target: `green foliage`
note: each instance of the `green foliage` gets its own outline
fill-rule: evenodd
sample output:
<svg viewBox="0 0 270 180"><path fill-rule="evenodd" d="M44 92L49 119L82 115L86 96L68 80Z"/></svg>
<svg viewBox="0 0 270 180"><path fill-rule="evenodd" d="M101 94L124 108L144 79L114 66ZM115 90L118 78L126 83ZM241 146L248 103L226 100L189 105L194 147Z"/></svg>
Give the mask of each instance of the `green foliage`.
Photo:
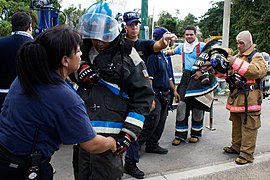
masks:
<svg viewBox="0 0 270 180"><path fill-rule="evenodd" d="M184 21L182 23L183 28L184 28L189 25L197 26L198 22L197 24L197 19L194 15L189 13L184 19Z"/></svg>
<svg viewBox="0 0 270 180"><path fill-rule="evenodd" d="M69 7L70 8L64 10L64 12L66 15L67 20L66 23L67 24L71 27L75 28L73 29L78 29L79 19L85 12L86 11L85 9L81 10L81 9L76 7L73 5Z"/></svg>
<svg viewBox="0 0 270 180"><path fill-rule="evenodd" d="M170 13L163 11L159 16L159 18L157 24L158 26L167 28L169 31L174 33L179 37L183 37L184 33L184 30L187 25L192 25L196 26L197 24L197 19L194 15L190 14L187 15L184 20L180 20L176 17L173 17ZM179 14L178 10L176 14Z"/></svg>
<svg viewBox="0 0 270 180"><path fill-rule="evenodd" d="M244 30L248 30L252 33L254 42L257 44L257 48L261 51L265 51L269 53L270 49L270 28L269 24L270 20L269 12L270 8L269 0L232 0L230 24L230 31L229 46L235 50L237 49L235 38L240 31ZM193 25L198 26L203 38L207 38L209 36L222 35L223 11L224 1L212 3L212 7L201 17L199 23L197 18L193 15L189 14L182 20L177 17L180 13L180 11L176 10L175 16L165 11L160 14L158 20L155 25L167 28L170 32L174 32L179 37L183 37L184 29L187 25ZM37 27L38 16L36 11L29 8L30 0L0 0L0 37L5 36L11 33L11 17L15 12L22 11L28 12L31 14L33 21L33 27ZM64 23L65 18L67 24L77 30L79 19L86 10L72 6L64 10L66 17L60 13L60 22ZM53 5L55 8L60 9L60 2L64 0L58 0Z"/></svg>
<svg viewBox="0 0 270 180"><path fill-rule="evenodd" d="M222 35L223 14L223 9L224 3L222 0L221 2L213 3L211 8L202 16L200 21L198 24L199 27L203 38L206 38L210 36L218 36Z"/></svg>
<svg viewBox="0 0 270 180"><path fill-rule="evenodd" d="M29 12L32 16L33 14L33 21L36 22L35 19L36 16L33 13L30 9L29 7L30 1L28 0L19 0L15 1L9 0L0 0L0 25L1 23L0 30L0 37L2 37L10 34L11 32L11 18L14 13L20 11Z"/></svg>
<svg viewBox="0 0 270 180"><path fill-rule="evenodd" d="M5 20L1 20L0 23L0 28L1 26L0 31L0 36L3 35L3 36L7 35L11 33L11 23Z"/></svg>
<svg viewBox="0 0 270 180"><path fill-rule="evenodd" d="M232 0L231 10L230 25L230 29L229 46L235 50L237 49L236 41L235 39L238 33L243 30L248 30L252 33L253 37L253 41L257 44L257 48L261 51L265 51L269 53L270 49L270 44L268 43L270 40L270 35L269 37L270 29L269 25L270 19L269 13L270 7L269 0ZM223 11L224 1L213 3L211 8L202 16L200 21L199 26L204 38L205 38L209 35L222 35Z"/></svg>
<svg viewBox="0 0 270 180"><path fill-rule="evenodd" d="M35 9L30 9L30 0L0 0L0 37L2 37L10 34L11 32L11 18L14 13L21 11L30 13L32 18L32 24L33 28L37 28L38 21L38 17L37 12ZM55 1L53 5L56 9L60 9L60 5L58 1Z"/></svg>
<svg viewBox="0 0 270 180"><path fill-rule="evenodd" d="M177 18L172 16L170 13L163 11L162 11L159 16L159 18L157 24L158 26L167 28L170 32L175 32L175 26L176 28L178 21L177 23Z"/></svg>
<svg viewBox="0 0 270 180"><path fill-rule="evenodd" d="M257 1L249 0L233 0L232 13L237 17L237 21L234 25L233 27L238 30L235 34L234 38L236 37L237 33L238 33L243 30L249 30L252 34L254 43L256 43L259 50L260 51L264 51L269 53L270 49L270 43L269 45L270 38L269 34L270 32L270 28L269 24L270 20L269 14L270 6L269 0L255 0ZM234 41L234 45L236 46Z"/></svg>
<svg viewBox="0 0 270 180"><path fill-rule="evenodd" d="M184 19L181 23L180 29L181 31L181 36L179 37L184 37L184 31L186 27L186 26L191 25L195 26L196 28L198 24L197 21L198 21L196 17L193 15L189 13Z"/></svg>

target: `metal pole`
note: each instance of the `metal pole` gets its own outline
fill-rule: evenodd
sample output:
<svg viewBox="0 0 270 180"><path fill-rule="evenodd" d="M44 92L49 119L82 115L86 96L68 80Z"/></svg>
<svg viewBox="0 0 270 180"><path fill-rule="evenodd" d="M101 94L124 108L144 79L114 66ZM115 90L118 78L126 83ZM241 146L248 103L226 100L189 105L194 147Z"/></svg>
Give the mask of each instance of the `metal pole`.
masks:
<svg viewBox="0 0 270 180"><path fill-rule="evenodd" d="M141 3L141 20L140 33L140 37L141 39L145 39L145 27L143 26L147 26L148 22L148 0L142 0Z"/></svg>
<svg viewBox="0 0 270 180"><path fill-rule="evenodd" d="M229 31L230 25L229 27L230 23L230 12L231 4L231 0L225 0L224 3L224 7L223 20L223 24L222 41L222 47L224 48L228 48L229 46Z"/></svg>
<svg viewBox="0 0 270 180"><path fill-rule="evenodd" d="M216 130L217 129L213 128L213 104L215 103L212 103L209 116L209 126L206 126L206 128L212 131Z"/></svg>
<svg viewBox="0 0 270 180"><path fill-rule="evenodd" d="M154 25L154 6L153 8L153 12L152 19L151 23L153 23L151 25L152 29L151 36L150 36L152 40L153 38L153 34L155 26Z"/></svg>

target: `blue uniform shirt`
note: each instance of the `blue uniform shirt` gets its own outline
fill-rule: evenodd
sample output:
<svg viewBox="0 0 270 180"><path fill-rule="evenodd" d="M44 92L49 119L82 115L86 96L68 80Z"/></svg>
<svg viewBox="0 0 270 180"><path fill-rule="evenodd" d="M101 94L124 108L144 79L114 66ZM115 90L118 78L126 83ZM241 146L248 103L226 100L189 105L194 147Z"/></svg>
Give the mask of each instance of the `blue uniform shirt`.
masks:
<svg viewBox="0 0 270 180"><path fill-rule="evenodd" d="M84 103L74 90L69 87L63 79L61 83L56 85L51 84L47 85L44 84L37 87L39 98L34 98L27 96L24 92L17 77L12 84L9 92L3 105L2 111L0 115L0 144L10 151L12 153L18 155L25 155L30 153L36 128L36 124L39 124L40 128L38 132L38 136L36 148L42 152L45 157L49 157L58 149L60 144L73 144L85 142L95 137L96 135L90 124L90 120L87 114ZM57 76L60 78L55 72L53 76Z"/></svg>
<svg viewBox="0 0 270 180"><path fill-rule="evenodd" d="M161 53L151 54L149 57L147 61L147 69L149 76L149 78L153 80L153 89L157 89L162 91L166 91L170 89L170 81L172 78L172 77L168 62L166 58L163 53L159 52Z"/></svg>
<svg viewBox="0 0 270 180"><path fill-rule="evenodd" d="M1 38L0 39L0 55L1 59L0 72L0 89L9 89L10 86L13 81L16 77L17 73L16 72L16 64L15 57L16 59L16 54L21 45L29 41L33 41L31 37L28 33L24 32L17 32L15 34ZM2 103L0 106L1 107Z"/></svg>
<svg viewBox="0 0 270 180"><path fill-rule="evenodd" d="M191 53L186 53L184 54L185 60L184 59L185 66L185 70L188 70L193 71L195 70L191 67L193 66L195 62L197 57L196 52L196 45ZM182 55L182 50L184 47L184 43L180 43L174 50L175 55L176 54L178 54ZM205 44L200 42L200 52L201 52Z"/></svg>

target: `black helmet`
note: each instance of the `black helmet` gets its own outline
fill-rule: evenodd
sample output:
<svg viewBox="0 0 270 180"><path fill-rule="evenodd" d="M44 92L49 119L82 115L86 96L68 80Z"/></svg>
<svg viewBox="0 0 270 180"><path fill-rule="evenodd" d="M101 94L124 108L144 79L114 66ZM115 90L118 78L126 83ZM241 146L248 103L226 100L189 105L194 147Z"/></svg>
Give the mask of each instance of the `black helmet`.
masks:
<svg viewBox="0 0 270 180"><path fill-rule="evenodd" d="M198 70L199 69L203 66L206 61L208 61L211 56L211 54L218 52L222 53L224 52L222 51L225 51L226 55L226 57L228 56L226 51L222 49L220 48L215 48L218 44L219 43L219 39L218 38L214 38L216 39L213 39L206 43L202 50L200 54L197 58L195 62L192 67L194 70ZM221 52L220 51L221 49Z"/></svg>
<svg viewBox="0 0 270 180"><path fill-rule="evenodd" d="M215 48L211 50L210 55L210 61L212 66L214 70L223 74L224 74L228 71L229 67L229 63L226 60L227 56L228 58L228 53L223 49L219 48Z"/></svg>

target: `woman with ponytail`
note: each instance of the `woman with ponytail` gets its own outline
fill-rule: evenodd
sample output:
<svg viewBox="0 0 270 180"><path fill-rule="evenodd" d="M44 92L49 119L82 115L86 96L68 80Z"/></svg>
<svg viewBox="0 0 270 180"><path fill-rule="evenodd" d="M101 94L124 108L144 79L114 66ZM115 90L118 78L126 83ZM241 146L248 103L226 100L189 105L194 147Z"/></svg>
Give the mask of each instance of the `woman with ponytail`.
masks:
<svg viewBox="0 0 270 180"><path fill-rule="evenodd" d="M12 84L9 92L5 100L0 117L0 179L40 179L53 180L53 170L50 164L50 158L59 148L60 144L75 144L80 143L80 146L87 151L94 153L101 153L108 150L116 151L116 144L114 138L99 135L93 130L82 99L76 93L65 81L68 75L79 68L82 53L80 49L81 37L77 32L65 26L56 26L43 32L32 42L28 42L21 47L17 56L17 77Z"/></svg>

